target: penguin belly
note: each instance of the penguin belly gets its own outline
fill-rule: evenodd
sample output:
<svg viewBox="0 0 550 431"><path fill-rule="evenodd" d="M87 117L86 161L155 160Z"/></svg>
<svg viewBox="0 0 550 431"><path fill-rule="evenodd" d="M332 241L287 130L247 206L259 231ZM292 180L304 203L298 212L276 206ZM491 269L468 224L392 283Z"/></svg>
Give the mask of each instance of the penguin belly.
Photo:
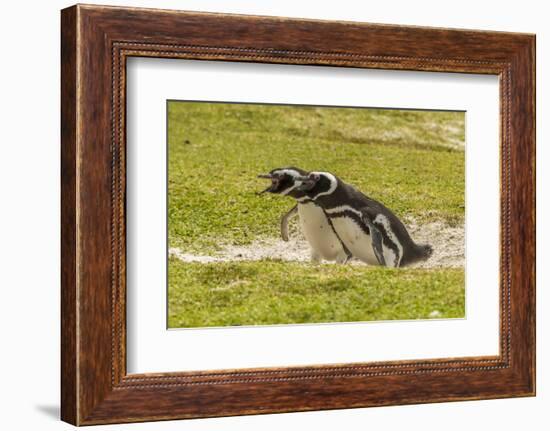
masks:
<svg viewBox="0 0 550 431"><path fill-rule="evenodd" d="M354 257L368 264L375 265L379 265L378 259L377 259L373 249L372 240L371 236L364 231L357 223L356 221L349 217L343 216L331 218L334 228L341 240Z"/></svg>
<svg viewBox="0 0 550 431"><path fill-rule="evenodd" d="M345 252L341 243L329 222L323 210L318 206L311 202L298 204L298 212L302 231L312 250L326 260L332 261L337 260L337 256L342 256Z"/></svg>

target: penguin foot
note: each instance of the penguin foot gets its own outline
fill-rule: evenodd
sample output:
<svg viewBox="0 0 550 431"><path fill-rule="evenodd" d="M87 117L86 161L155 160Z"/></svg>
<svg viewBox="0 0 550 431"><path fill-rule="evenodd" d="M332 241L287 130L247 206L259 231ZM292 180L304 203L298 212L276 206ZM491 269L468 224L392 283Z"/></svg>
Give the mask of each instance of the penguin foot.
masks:
<svg viewBox="0 0 550 431"><path fill-rule="evenodd" d="M321 261L321 255L318 253L312 250L311 253L310 259L312 263L317 264L319 264Z"/></svg>
<svg viewBox="0 0 550 431"><path fill-rule="evenodd" d="M348 254L344 252L343 252L336 257L336 262L339 264L345 264L350 260L351 256Z"/></svg>

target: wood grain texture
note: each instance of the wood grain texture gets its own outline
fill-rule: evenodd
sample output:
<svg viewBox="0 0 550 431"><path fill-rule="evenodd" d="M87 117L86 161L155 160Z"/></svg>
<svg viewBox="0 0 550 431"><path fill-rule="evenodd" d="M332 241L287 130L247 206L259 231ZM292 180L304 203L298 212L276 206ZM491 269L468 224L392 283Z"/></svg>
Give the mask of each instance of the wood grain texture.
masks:
<svg viewBox="0 0 550 431"><path fill-rule="evenodd" d="M77 425L181 418L328 409L533 395L535 386L535 204L534 85L535 39L533 35L350 23L93 6L76 6L62 11L62 419ZM126 59L130 56L140 56L213 60L495 74L500 76L501 102L501 334L500 353L497 357L442 358L430 360L257 369L126 375L125 338L125 196L126 190L125 141Z"/></svg>
<svg viewBox="0 0 550 431"><path fill-rule="evenodd" d="M62 257L61 276L61 312L62 316L61 327L61 417L66 421L73 423L77 422L78 399L77 390L77 301L76 291L77 287L76 276L76 214L77 210L76 199L76 117L77 91L76 72L77 56L76 42L77 26L76 9L72 8L62 14L61 29L61 253Z"/></svg>

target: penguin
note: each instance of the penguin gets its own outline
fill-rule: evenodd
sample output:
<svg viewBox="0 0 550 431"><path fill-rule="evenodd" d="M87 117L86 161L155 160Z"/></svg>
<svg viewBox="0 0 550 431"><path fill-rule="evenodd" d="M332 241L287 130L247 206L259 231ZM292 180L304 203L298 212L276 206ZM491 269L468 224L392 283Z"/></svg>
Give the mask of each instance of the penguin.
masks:
<svg viewBox="0 0 550 431"><path fill-rule="evenodd" d="M331 221L326 215L322 208L306 197L306 193L296 189L302 182L296 182L297 178L307 176L309 172L293 167L274 169L267 174L258 175L258 177L271 180L271 185L257 194L269 193L292 197L297 201L296 205L281 218L281 235L284 241L288 241L288 223L291 217L297 213L299 217L301 229L310 246L311 252L311 261L317 263L322 260L333 261L344 264L352 257L349 250L343 245L335 231Z"/></svg>
<svg viewBox="0 0 550 431"><path fill-rule="evenodd" d="M310 172L309 174L301 176L295 180L298 185L295 189L306 194L298 198L298 202L302 199L312 201L323 209L339 238L353 256L370 265L378 265L397 268L428 259L433 253L432 245L425 244L416 244L399 218L390 210L381 203L369 197L329 172Z"/></svg>
<svg viewBox="0 0 550 431"><path fill-rule="evenodd" d="M296 204L286 213L281 217L281 236L284 242L289 242L288 226L290 219L294 216L298 214L298 204Z"/></svg>

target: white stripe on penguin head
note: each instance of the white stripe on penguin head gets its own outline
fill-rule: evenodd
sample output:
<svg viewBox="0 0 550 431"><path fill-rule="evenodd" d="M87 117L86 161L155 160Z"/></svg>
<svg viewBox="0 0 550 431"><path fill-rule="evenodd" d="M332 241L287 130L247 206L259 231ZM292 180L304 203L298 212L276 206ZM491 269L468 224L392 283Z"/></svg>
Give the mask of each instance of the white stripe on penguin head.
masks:
<svg viewBox="0 0 550 431"><path fill-rule="evenodd" d="M282 169L278 169L273 171L272 174L282 175L287 174L295 178L301 176L301 174L297 171L293 169L289 169L286 168Z"/></svg>
<svg viewBox="0 0 550 431"><path fill-rule="evenodd" d="M321 192L310 198L314 201L321 196L328 195L332 194L335 190L337 187L337 182L336 178L333 174L326 172L312 172L309 174L316 174L328 178L330 182L330 186L328 190L324 192Z"/></svg>
<svg viewBox="0 0 550 431"><path fill-rule="evenodd" d="M284 195L286 195L301 184L301 182L294 180L298 177L302 175L299 172L292 169L279 169L272 172L273 174L282 175L286 174L292 176L294 179L293 184L294 182L294 185L287 188L280 192L279 193L279 194Z"/></svg>

